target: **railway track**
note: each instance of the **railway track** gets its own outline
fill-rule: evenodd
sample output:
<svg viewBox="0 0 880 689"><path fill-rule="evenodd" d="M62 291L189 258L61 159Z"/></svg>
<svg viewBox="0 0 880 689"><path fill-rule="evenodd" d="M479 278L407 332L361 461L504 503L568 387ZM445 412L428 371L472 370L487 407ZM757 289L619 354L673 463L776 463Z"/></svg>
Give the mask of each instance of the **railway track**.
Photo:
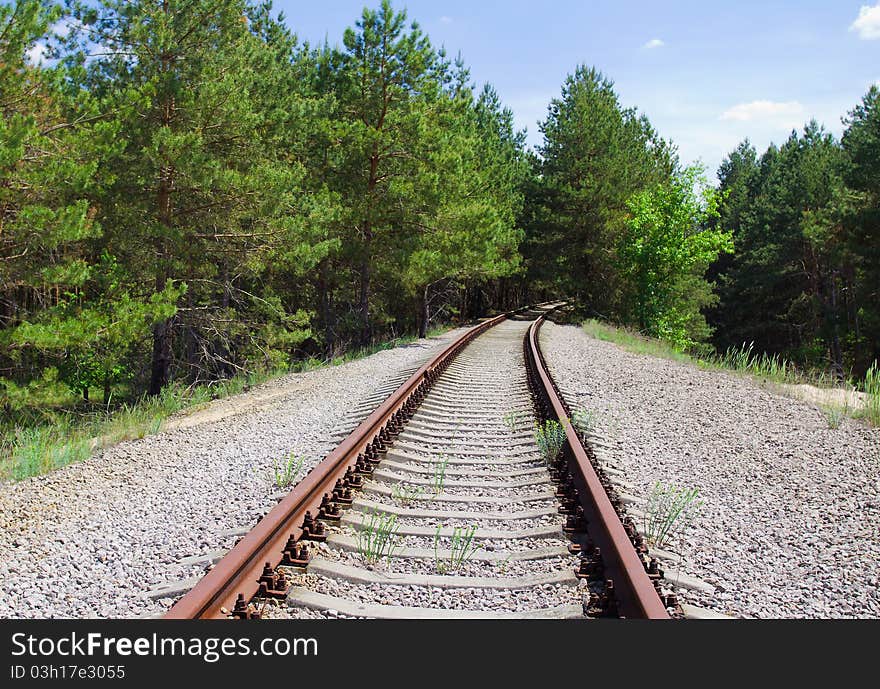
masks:
<svg viewBox="0 0 880 689"><path fill-rule="evenodd" d="M398 381L375 393L367 406L392 393L183 597L165 615L170 619L228 617L244 618L364 617L375 618L536 618L569 619L616 616L664 619L679 613L674 598L663 594L661 575L632 524L617 517L618 498L567 419L570 415L547 372L538 345L538 331L549 307L491 319L474 328L397 386ZM561 419L566 438L563 449L551 462L536 441L535 424Z"/></svg>

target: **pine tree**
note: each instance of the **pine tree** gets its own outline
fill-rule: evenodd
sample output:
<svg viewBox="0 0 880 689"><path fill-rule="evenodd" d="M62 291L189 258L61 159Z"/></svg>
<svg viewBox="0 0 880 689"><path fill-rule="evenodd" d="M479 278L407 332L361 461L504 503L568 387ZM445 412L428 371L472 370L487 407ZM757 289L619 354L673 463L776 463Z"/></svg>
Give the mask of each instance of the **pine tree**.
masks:
<svg viewBox="0 0 880 689"><path fill-rule="evenodd" d="M388 0L384 0L377 10L365 9L355 28L346 30L343 40L346 50L341 67L343 79L339 95L346 124L344 147L346 155L341 172L341 193L349 210L351 226L355 234L348 243L359 274L358 312L360 316L360 344L368 344L374 335L371 302L377 256L392 258L408 244L425 191L424 177L419 175L420 160L424 160L423 124L429 104L439 96L440 81L437 73L436 54L416 22L406 29L406 12L395 12Z"/></svg>
<svg viewBox="0 0 880 689"><path fill-rule="evenodd" d="M76 63L58 62L61 38L71 30L70 22L52 2L18 2L14 7L0 6L0 140L0 239L3 249L0 277L2 300L0 340L9 352L20 383L61 380L88 400L90 387L103 386L105 402L109 399L111 384L127 376L126 355L144 325L168 312L168 303L161 296L145 301L134 299L115 282L113 257L100 250L102 231L92 199L100 193L106 180L99 170L116 149L119 129L104 117L97 101L82 87L82 71ZM27 54L42 56L37 65L27 59Z"/></svg>
<svg viewBox="0 0 880 689"><path fill-rule="evenodd" d="M421 219L419 231L404 274L408 287L415 292L419 305L419 333L424 338L430 318L431 290L437 285L468 283L485 284L513 274L520 266L519 244L523 235L516 225L522 206L522 184L528 169L522 152L523 136L514 132L512 113L502 107L495 91L488 84L477 99L465 84L468 75L460 69L453 81L458 84L437 106L428 138L433 144L423 175L432 177L435 184L434 203Z"/></svg>
<svg viewBox="0 0 880 689"><path fill-rule="evenodd" d="M855 364L858 371L866 370L874 361L880 360L880 88L872 86L860 103L850 112L846 122L847 127L842 139L844 180L851 194L844 204L844 222L847 229L848 249L852 259L853 306L850 310L851 338L855 352Z"/></svg>
<svg viewBox="0 0 880 689"><path fill-rule="evenodd" d="M278 111L267 107L265 89L276 83L270 72L279 67L279 58L251 26L271 32L263 7L255 9L243 0L204 0L199 2L106 0L95 12L89 4L80 9L80 18L90 29L90 42L102 46L102 54L91 67L95 90L106 98L126 133L124 149L113 162L114 183L103 203L101 219L132 284L144 294L160 294L172 285L187 285L186 298L177 302L177 314L154 324L149 393L155 395L169 382L175 358L197 376L228 375L236 370L251 328L239 312L252 307L284 325L290 322L278 303L253 294L246 281L261 265L258 257L272 237L289 226L289 216L303 172L300 167L267 158L264 137Z"/></svg>
<svg viewBox="0 0 880 689"><path fill-rule="evenodd" d="M626 202L636 192L670 177L676 163L675 151L659 137L645 117L621 106L612 82L596 69L581 66L565 81L560 98L553 99L541 129L545 140L542 149L541 180L540 219L529 240L531 260L548 261L552 267L541 272L561 275L555 289L576 298L595 314L623 317L621 277L616 267L615 255L626 212Z"/></svg>

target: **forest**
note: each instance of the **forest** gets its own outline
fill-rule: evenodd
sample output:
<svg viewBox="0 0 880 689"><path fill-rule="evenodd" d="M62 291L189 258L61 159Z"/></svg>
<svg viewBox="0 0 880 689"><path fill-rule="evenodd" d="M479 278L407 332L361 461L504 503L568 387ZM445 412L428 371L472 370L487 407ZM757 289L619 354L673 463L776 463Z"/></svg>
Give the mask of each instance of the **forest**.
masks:
<svg viewBox="0 0 880 689"><path fill-rule="evenodd" d="M133 401L251 373L289 370L302 360L328 360L405 335L424 336L432 327L548 299L567 298L586 316L628 326L686 352L722 352L745 345L842 380L862 381L880 352L880 88L872 87L847 115L840 140L813 121L762 153L745 140L724 160L714 183L700 166L681 164L674 142L663 139L644 114L622 104L610 77L587 65L574 66L540 127L544 144L532 151L492 85L475 85L464 61L435 46L415 21L386 0L357 16L336 45L302 43L269 3L246 0L93 0L62 5L46 0L0 1L0 404L7 449L24 426L55 421L70 410L112 410Z"/></svg>

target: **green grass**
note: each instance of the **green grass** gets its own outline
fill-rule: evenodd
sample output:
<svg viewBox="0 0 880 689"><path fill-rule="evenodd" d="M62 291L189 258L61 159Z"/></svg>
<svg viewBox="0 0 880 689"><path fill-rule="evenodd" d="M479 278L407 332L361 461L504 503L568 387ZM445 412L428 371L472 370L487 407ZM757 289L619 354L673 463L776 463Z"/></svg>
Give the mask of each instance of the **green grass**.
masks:
<svg viewBox="0 0 880 689"><path fill-rule="evenodd" d="M653 487L646 502L644 520L646 541L650 546L662 548L668 545L671 539L685 531L703 505L703 501L698 499L699 492L697 488L678 487L664 484L658 481Z"/></svg>
<svg viewBox="0 0 880 689"><path fill-rule="evenodd" d="M692 364L704 369L731 371L775 383L792 385L805 384L821 388L835 388L841 386L841 382L826 372L801 369L780 356L755 351L753 344L728 349L724 354L710 354L683 352L663 341L647 337L631 329L613 326L590 318L581 325L587 334L597 339L615 344L634 354L653 356ZM826 414L831 428L839 427L843 414L864 419L874 426L880 426L880 369L876 362L867 372L865 380L854 385L850 380L844 386L863 390L869 396L863 409L847 406L826 405Z"/></svg>
<svg viewBox="0 0 880 689"><path fill-rule="evenodd" d="M0 478L21 479L46 473L71 463L87 459L93 450L126 440L137 439L159 432L165 419L177 411L202 405L213 397L208 387L201 386L194 388L169 387L159 397L145 397L135 402L121 404L109 411L101 406L84 411L59 409L43 410L42 415L28 423L22 421L4 430L0 444ZM230 394L222 388L220 394Z"/></svg>
<svg viewBox="0 0 880 689"><path fill-rule="evenodd" d="M45 473L74 462L80 461L88 457L91 451L91 440L80 433L71 432L70 425L59 424L51 427L45 426L19 429L8 441L10 456L8 467L4 467L9 477L18 480L30 476Z"/></svg>
<svg viewBox="0 0 880 689"><path fill-rule="evenodd" d="M588 435L594 431L597 425L598 414L594 410L590 410L585 408L577 408L572 411L572 423L576 431L583 435Z"/></svg>
<svg viewBox="0 0 880 689"><path fill-rule="evenodd" d="M445 484L447 468L449 461L449 457L444 454L441 459L433 463L433 473L431 479L431 489L434 494L438 495L442 493Z"/></svg>
<svg viewBox="0 0 880 689"><path fill-rule="evenodd" d="M880 426L880 369L877 362L867 371L864 386L864 390L868 397L865 407L862 411L862 415L874 426Z"/></svg>
<svg viewBox="0 0 880 689"><path fill-rule="evenodd" d="M520 411L510 410L505 413L502 418L503 422L510 432L515 434L523 427L524 427L528 420L528 414Z"/></svg>
<svg viewBox="0 0 880 689"><path fill-rule="evenodd" d="M445 558L441 558L440 552L442 524L438 524L435 531L434 540L435 567L438 573L445 574L457 572L482 546L473 540L478 529L476 525L463 527L459 526L454 527L453 532L450 538L449 548L450 554Z"/></svg>
<svg viewBox="0 0 880 689"><path fill-rule="evenodd" d="M408 507L423 496L425 489L421 486L415 485L411 486L401 481L392 487L392 498L403 506Z"/></svg>
<svg viewBox="0 0 880 689"><path fill-rule="evenodd" d="M842 407L833 406L825 407L823 410L829 429L838 429L847 415L848 409L846 405Z"/></svg>
<svg viewBox="0 0 880 689"><path fill-rule="evenodd" d="M47 473L71 463L84 460L96 449L127 440L138 439L159 432L165 420L176 412L196 409L212 400L239 394L258 384L291 372L303 372L345 363L388 349L416 341L416 337L403 337L373 346L352 351L331 360L311 359L298 362L286 369L262 372L252 372L231 378L191 387L169 386L157 397L143 397L108 408L96 403L85 407L79 397L70 393L64 385L46 385L27 393L26 405L17 410L15 419L5 420L0 429L0 479L18 480ZM433 338L449 329L439 327L429 331L428 336ZM278 474L283 477L283 466Z"/></svg>
<svg viewBox="0 0 880 689"><path fill-rule="evenodd" d="M802 371L780 356L755 352L753 343L736 348L729 348L723 355L702 357L696 360L703 366L736 371L745 374L767 379L777 383L794 384L804 383L826 387L832 383L831 379L824 373Z"/></svg>
<svg viewBox="0 0 880 689"><path fill-rule="evenodd" d="M357 531L356 535L358 552L368 564L375 564L384 559L390 564L391 560L398 554L402 547L401 542L402 538L399 533L400 526L397 515L376 511L363 514L361 526Z"/></svg>
<svg viewBox="0 0 880 689"><path fill-rule="evenodd" d="M582 326L585 331L594 338L619 345L634 354L654 356L681 361L691 362L692 358L688 354L680 352L667 343L653 338L649 338L631 329L612 326L590 318Z"/></svg>
<svg viewBox="0 0 880 689"><path fill-rule="evenodd" d="M269 475L274 486L279 489L286 489L291 487L295 483L301 472L305 461L305 455L298 456L291 452L286 458L284 458L279 462L278 458L273 458L273 464L272 469Z"/></svg>

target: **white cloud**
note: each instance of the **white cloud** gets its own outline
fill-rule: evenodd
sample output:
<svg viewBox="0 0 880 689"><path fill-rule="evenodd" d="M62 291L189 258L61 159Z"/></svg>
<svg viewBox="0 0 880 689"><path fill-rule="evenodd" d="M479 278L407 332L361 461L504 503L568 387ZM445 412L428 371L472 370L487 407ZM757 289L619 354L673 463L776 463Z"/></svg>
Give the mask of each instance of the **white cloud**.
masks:
<svg viewBox="0 0 880 689"><path fill-rule="evenodd" d="M66 38L74 28L78 29L82 29L83 25L77 20L72 17L65 17L54 23L50 28L51 31L62 39Z"/></svg>
<svg viewBox="0 0 880 689"><path fill-rule="evenodd" d="M35 66L39 65L46 61L48 53L48 48L46 44L42 43L37 43L25 52L25 56L28 63Z"/></svg>
<svg viewBox="0 0 880 689"><path fill-rule="evenodd" d="M779 102L764 100L759 100L748 103L742 103L734 106L722 113L720 119L727 121L750 122L756 121L771 124L776 124L785 128L796 127L801 123L805 110L803 105L797 101Z"/></svg>
<svg viewBox="0 0 880 689"><path fill-rule="evenodd" d="M649 41L642 46L642 48L648 50L658 48L665 46L665 42L658 38L654 38Z"/></svg>
<svg viewBox="0 0 880 689"><path fill-rule="evenodd" d="M862 6L860 10L858 18L850 25L849 30L858 32L860 38L864 40L880 39L880 1L875 6Z"/></svg>
<svg viewBox="0 0 880 689"><path fill-rule="evenodd" d="M440 18L440 22L444 24L449 24L453 23L453 18L452 18L448 16L443 16Z"/></svg>

